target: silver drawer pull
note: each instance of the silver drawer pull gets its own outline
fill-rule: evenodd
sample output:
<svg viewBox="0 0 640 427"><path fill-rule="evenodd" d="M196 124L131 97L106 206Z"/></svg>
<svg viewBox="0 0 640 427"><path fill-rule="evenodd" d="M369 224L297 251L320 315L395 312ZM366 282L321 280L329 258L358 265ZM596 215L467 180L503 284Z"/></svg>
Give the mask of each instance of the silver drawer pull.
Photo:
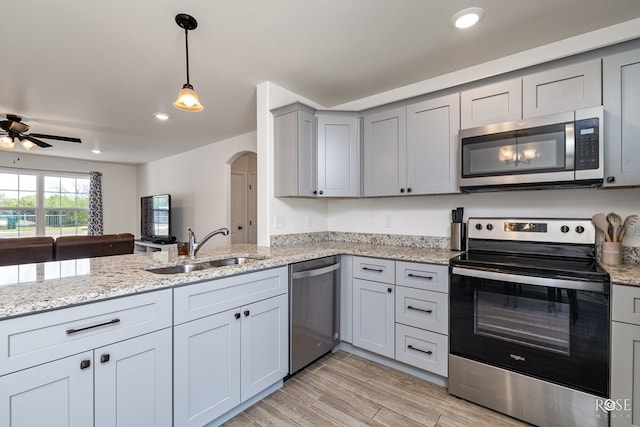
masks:
<svg viewBox="0 0 640 427"><path fill-rule="evenodd" d="M407 306L407 309L416 310L414 311L419 311L431 314L432 312L432 310L430 309L424 309L418 308L411 306Z"/></svg>
<svg viewBox="0 0 640 427"><path fill-rule="evenodd" d="M85 327L74 329L76 328L68 329L66 330L66 334L70 335L76 333L92 329L110 325L115 324L120 322L120 318L116 318L109 321Z"/></svg>
<svg viewBox="0 0 640 427"><path fill-rule="evenodd" d="M408 345L407 348L412 350L424 353L428 355L431 355L433 352L429 350L424 350L411 346L413 345Z"/></svg>
<svg viewBox="0 0 640 427"><path fill-rule="evenodd" d="M408 273L407 276L413 278L423 279L428 280L433 280L433 276L425 276L417 275L412 273Z"/></svg>
<svg viewBox="0 0 640 427"><path fill-rule="evenodd" d="M367 267L362 267L362 271L363 270L371 271L379 273L383 273L385 271L382 269L378 269Z"/></svg>

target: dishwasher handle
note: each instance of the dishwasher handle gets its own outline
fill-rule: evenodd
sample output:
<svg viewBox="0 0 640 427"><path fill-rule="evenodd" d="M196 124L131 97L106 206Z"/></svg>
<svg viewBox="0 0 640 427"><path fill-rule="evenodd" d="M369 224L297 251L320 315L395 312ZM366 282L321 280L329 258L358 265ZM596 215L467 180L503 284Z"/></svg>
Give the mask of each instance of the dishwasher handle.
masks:
<svg viewBox="0 0 640 427"><path fill-rule="evenodd" d="M296 272L292 274L292 280L314 277L329 273L339 269L342 266L339 262L328 266L315 269L304 270L302 271Z"/></svg>

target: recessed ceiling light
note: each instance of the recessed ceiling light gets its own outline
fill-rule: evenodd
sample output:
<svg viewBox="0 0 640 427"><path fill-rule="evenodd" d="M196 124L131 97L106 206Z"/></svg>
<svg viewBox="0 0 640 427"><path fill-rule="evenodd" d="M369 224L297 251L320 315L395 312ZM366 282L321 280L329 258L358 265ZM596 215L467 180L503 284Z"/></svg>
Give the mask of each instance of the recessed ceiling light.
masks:
<svg viewBox="0 0 640 427"><path fill-rule="evenodd" d="M169 115L167 113L163 113L159 112L158 113L154 113L154 117L158 120L163 121L165 121L169 119Z"/></svg>
<svg viewBox="0 0 640 427"><path fill-rule="evenodd" d="M451 24L457 28L463 29L468 28L474 25L478 22L483 18L485 13L484 10L478 7L472 7L460 11L453 15L451 19Z"/></svg>
<svg viewBox="0 0 640 427"><path fill-rule="evenodd" d="M99 149L92 149L91 152L95 154L99 154L103 152Z"/></svg>

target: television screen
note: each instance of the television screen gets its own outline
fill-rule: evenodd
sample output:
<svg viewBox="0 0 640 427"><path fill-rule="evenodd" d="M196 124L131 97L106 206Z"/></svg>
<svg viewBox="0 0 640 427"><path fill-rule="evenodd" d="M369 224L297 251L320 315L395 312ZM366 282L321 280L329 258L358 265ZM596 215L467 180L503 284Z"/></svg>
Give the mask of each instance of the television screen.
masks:
<svg viewBox="0 0 640 427"><path fill-rule="evenodd" d="M175 239L171 232L171 198L169 194L157 195L141 197L141 239L144 240L158 242L173 242Z"/></svg>

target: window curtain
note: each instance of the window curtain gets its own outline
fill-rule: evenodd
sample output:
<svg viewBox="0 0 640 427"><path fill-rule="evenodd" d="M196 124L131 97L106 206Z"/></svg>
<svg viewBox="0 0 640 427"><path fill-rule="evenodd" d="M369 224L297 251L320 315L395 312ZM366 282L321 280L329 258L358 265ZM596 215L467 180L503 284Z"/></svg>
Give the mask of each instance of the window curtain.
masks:
<svg viewBox="0 0 640 427"><path fill-rule="evenodd" d="M101 184L102 173L94 171L90 173L89 204L88 227L88 235L103 235L103 215L102 192L102 182Z"/></svg>

